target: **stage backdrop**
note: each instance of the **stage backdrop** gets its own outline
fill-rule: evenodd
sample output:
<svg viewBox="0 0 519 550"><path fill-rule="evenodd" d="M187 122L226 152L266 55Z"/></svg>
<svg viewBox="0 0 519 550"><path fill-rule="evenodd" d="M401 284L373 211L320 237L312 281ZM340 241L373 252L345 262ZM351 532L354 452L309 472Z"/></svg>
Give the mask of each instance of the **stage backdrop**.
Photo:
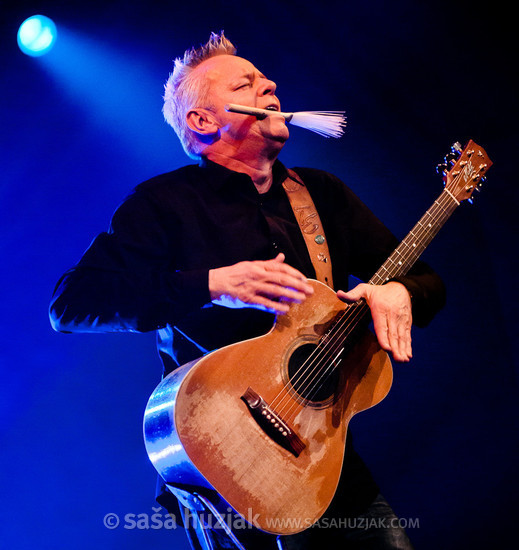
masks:
<svg viewBox="0 0 519 550"><path fill-rule="evenodd" d="M142 411L162 372L152 334L65 335L52 332L46 311L57 278L75 263L96 234L106 229L114 209L138 182L189 163L161 114L161 96L173 59L189 47L206 41L210 32L224 29L241 54L277 83L283 110L347 110L348 128L342 140L325 139L295 127L281 157L286 165L319 167L339 175L399 237L403 237L443 188L435 168L454 141L472 138L486 148L495 164L474 206L462 205L424 256L442 276L448 289L448 304L427 329L414 331L414 358L409 365L395 365L395 384L386 401L352 421L356 445L420 550L500 548L513 528L517 467L517 372L513 344L517 329L517 97L514 17L499 3L383 1L359 2L272 1L249 3L235 1L163 2L143 1L64 2L46 1L1 3L1 229L2 348L1 450L2 502L0 538L5 549L188 548L183 534L154 503L155 473L146 456L141 431ZM17 49L16 32L22 20L39 12L53 18L59 31L55 48L44 57L30 58Z"/></svg>

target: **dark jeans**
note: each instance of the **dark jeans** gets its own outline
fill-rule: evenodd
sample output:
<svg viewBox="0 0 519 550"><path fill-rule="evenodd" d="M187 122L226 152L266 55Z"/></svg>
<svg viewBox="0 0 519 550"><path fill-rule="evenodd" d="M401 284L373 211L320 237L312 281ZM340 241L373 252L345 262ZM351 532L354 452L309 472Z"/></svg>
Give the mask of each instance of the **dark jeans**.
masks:
<svg viewBox="0 0 519 550"><path fill-rule="evenodd" d="M378 494L365 513L353 518L339 518L337 514L330 516L325 516L313 526L295 535L277 537L250 528L235 529L234 533L242 545L247 550L324 550L330 548L339 548L347 550L412 550L413 548L404 530L399 524L399 520L383 496ZM187 532L193 550L213 550L232 549L236 550L237 546L232 542L223 529L219 528L205 531L207 541L200 540L200 536L192 526L194 518L191 514L191 521L186 522L190 527Z"/></svg>

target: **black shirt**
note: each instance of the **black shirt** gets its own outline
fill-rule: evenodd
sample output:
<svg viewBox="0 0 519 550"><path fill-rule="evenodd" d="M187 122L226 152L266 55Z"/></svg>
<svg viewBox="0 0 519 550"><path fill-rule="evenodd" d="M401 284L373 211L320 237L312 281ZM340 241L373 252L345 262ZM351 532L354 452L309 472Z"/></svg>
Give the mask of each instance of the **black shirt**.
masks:
<svg viewBox="0 0 519 550"><path fill-rule="evenodd" d="M267 331L273 325L274 315L252 309L232 309L211 305L208 288L208 270L246 260L266 260L283 251L287 262L312 279L315 274L307 249L282 184L287 174L284 166L278 161L274 167L274 182L267 194L259 194L249 176L232 171L206 160L200 166L191 165L141 183L115 212L109 231L96 237L77 265L60 279L51 304L51 318L55 328L64 332L159 331L159 349L167 372L211 350ZM349 274L367 281L398 244L396 238L342 182L326 172L304 168L296 168L309 190L322 220L330 251L335 289L347 289ZM444 290L441 281L427 265L418 262L408 276L399 279L412 292L414 324L425 325L444 304Z"/></svg>
<svg viewBox="0 0 519 550"><path fill-rule="evenodd" d="M268 260L283 252L288 263L311 279L315 274L305 243L282 184L287 175L285 167L278 161L274 164L272 185L267 193L259 195L250 177L206 160L197 165L191 165L157 177L140 184L115 212L109 230L96 237L77 265L60 279L51 304L51 319L55 328L63 332L158 331L158 347L166 373L210 350L267 332L275 321L272 314L249 308L233 309L211 304L208 287L208 270L246 260ZM367 282L398 244L396 238L339 179L325 172L307 168L295 168L309 190L320 216L330 251L335 288L347 290L350 274ZM440 279L425 263L418 262L407 276L399 279L413 294L413 316L415 324L426 325L444 303L444 289ZM375 495L376 487L367 470L349 444L342 483L348 496L343 506L353 511Z"/></svg>

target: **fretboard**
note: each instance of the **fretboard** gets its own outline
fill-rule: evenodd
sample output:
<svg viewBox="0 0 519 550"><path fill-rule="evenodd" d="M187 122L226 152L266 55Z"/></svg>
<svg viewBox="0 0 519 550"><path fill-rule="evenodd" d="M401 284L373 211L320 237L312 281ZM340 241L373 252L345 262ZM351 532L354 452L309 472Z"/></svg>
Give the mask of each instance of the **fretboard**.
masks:
<svg viewBox="0 0 519 550"><path fill-rule="evenodd" d="M377 285L382 284L396 277L405 275L410 269L455 210L459 203L449 191L444 190L404 239L369 281L369 284Z"/></svg>

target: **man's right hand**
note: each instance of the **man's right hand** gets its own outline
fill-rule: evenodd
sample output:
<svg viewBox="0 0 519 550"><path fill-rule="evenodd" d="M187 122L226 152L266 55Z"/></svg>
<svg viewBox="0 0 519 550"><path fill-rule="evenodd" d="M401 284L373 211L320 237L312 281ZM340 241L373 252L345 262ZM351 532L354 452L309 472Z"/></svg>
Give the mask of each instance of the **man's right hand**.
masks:
<svg viewBox="0 0 519 550"><path fill-rule="evenodd" d="M264 261L245 261L229 266L214 269L209 271L209 289L212 302L218 305L234 308L250 307L267 311L277 314L284 314L288 312L291 303L300 303L313 293L313 289L304 275L284 262L285 258L284 254L279 254L275 259Z"/></svg>

